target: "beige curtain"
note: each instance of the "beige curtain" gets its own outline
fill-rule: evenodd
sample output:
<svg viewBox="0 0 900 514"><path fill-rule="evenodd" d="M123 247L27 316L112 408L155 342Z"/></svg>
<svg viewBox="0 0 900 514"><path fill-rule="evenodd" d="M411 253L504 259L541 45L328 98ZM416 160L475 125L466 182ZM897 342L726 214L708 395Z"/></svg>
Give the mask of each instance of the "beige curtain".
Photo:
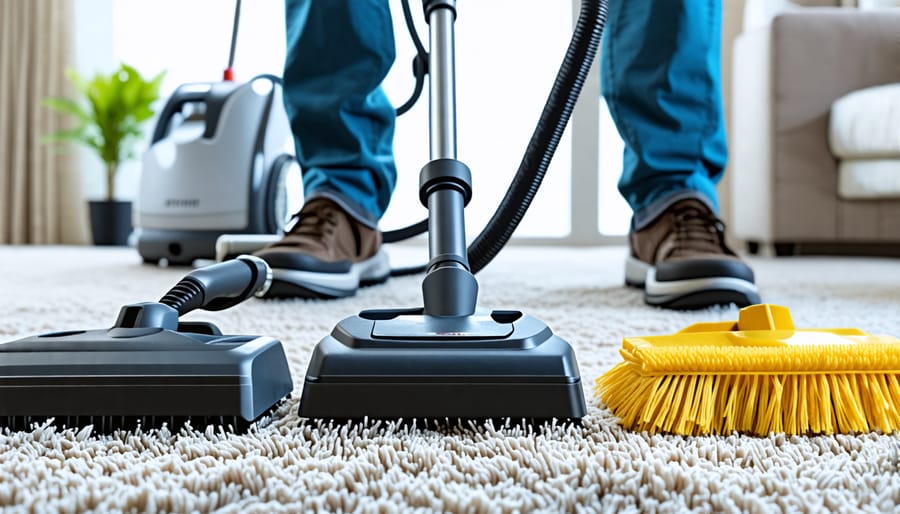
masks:
<svg viewBox="0 0 900 514"><path fill-rule="evenodd" d="M71 121L43 106L41 100L52 95L72 97L73 92L64 75L65 69L74 65L73 0L0 0L0 244L33 244L84 243L88 241L86 206L82 198L79 174L79 152L40 142L43 135L70 126Z"/></svg>

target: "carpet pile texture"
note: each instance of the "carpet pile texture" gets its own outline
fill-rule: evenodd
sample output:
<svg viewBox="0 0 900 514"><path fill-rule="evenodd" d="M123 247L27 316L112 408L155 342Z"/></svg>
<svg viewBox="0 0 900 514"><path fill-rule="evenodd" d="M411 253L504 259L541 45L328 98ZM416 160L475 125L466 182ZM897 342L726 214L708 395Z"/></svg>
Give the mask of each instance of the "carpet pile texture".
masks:
<svg viewBox="0 0 900 514"><path fill-rule="evenodd" d="M545 321L575 348L588 400L588 415L581 426L566 424L525 427L514 424L472 424L451 428L379 422L344 425L315 423L297 418L300 387L312 348L339 320L364 308L421 306L419 277L398 278L341 301L250 301L225 312L189 314L187 319L215 321L226 333L270 335L285 343L296 387L292 399L244 436L215 428L177 428L99 436L89 428L68 429L46 424L21 433L0 429L0 508L14 512L74 511L223 512L327 511L348 512L396 512L419 511L486 512L704 511L749 512L897 511L900 500L900 436L873 434L808 437L767 436L682 437L626 432L591 393L594 379L619 361L618 349L624 336L670 333L694 322L736 319L736 308L716 308L695 312L674 312L645 307L639 291L622 287L624 248L566 249L511 247L479 275L483 307L520 309ZM141 265L137 253L127 249L0 247L0 342L56 330L96 328L112 325L121 304L156 300L188 270ZM802 258L751 260L764 301L790 306L797 327L856 326L873 333L900 335L900 259ZM408 264L425 258L424 249L406 246L391 250L395 263Z"/></svg>

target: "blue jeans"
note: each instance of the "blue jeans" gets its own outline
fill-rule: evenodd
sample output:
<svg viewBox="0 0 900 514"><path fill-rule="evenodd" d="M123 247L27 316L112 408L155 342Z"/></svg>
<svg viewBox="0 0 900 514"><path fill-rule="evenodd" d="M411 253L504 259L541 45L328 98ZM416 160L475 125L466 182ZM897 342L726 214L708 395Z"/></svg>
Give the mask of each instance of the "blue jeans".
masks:
<svg viewBox="0 0 900 514"><path fill-rule="evenodd" d="M721 95L720 58L721 0L610 0L608 19L604 34L601 59L601 88L618 130L625 143L622 173L618 188L634 211L633 227L638 229L650 222L665 208L682 198L698 198L718 212L718 201L715 187L722 176L727 159L726 137Z"/></svg>
<svg viewBox="0 0 900 514"><path fill-rule="evenodd" d="M296 154L302 170L306 198L327 196L339 202L358 219L374 226L386 210L396 183L396 169L393 156L395 110L380 85L394 62L395 54L392 22L387 0L285 0L287 52L284 73L284 101L294 137Z"/></svg>
<svg viewBox="0 0 900 514"><path fill-rule="evenodd" d="M716 184L722 176L727 157L720 82L720 46L721 0L611 0L601 56L603 93L625 145L624 168L618 187L634 211L636 224L683 197L700 198L717 211ZM393 108L380 86L395 58L392 22L387 0L286 0L287 54L284 73L285 103L294 134L307 197L325 195L337 200L363 221L377 222L386 209L397 180L392 148L395 119Z"/></svg>

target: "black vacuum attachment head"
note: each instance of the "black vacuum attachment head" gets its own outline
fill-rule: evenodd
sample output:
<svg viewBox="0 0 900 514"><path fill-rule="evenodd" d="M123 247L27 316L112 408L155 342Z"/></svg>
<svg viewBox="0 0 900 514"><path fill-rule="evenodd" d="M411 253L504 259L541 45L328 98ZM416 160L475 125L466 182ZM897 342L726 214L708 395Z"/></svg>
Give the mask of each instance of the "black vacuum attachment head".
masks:
<svg viewBox="0 0 900 514"><path fill-rule="evenodd" d="M23 429L52 417L59 426L78 427L90 424L103 433L118 428L156 428L167 422L173 431L188 420L195 429L215 423L241 431L284 399L292 390L290 371L281 342L268 337L223 335L214 324L203 322L179 322L179 316L196 308L218 310L233 306L254 294L262 292L271 280L267 265L258 258L246 257L196 270L185 277L157 303L143 303L123 306L113 328L102 330L56 332L0 344L0 427Z"/></svg>
<svg viewBox="0 0 900 514"><path fill-rule="evenodd" d="M324 419L356 419L365 417L379 419L503 419L539 421L554 419L571 420L583 418L586 409L578 367L571 346L556 335L541 321L516 311L499 311L452 319L428 316L420 309L366 311L342 321L316 346L306 375L299 411L301 417Z"/></svg>

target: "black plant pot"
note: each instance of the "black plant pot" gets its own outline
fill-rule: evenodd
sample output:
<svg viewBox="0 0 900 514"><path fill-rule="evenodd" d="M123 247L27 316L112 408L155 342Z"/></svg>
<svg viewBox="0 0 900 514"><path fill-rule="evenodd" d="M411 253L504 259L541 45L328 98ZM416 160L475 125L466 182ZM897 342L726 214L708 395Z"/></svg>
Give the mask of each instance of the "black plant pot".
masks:
<svg viewBox="0 0 900 514"><path fill-rule="evenodd" d="M123 246L127 244L128 237L132 231L132 222L131 217L132 203L128 201L90 201L90 218L94 244L99 245Z"/></svg>

